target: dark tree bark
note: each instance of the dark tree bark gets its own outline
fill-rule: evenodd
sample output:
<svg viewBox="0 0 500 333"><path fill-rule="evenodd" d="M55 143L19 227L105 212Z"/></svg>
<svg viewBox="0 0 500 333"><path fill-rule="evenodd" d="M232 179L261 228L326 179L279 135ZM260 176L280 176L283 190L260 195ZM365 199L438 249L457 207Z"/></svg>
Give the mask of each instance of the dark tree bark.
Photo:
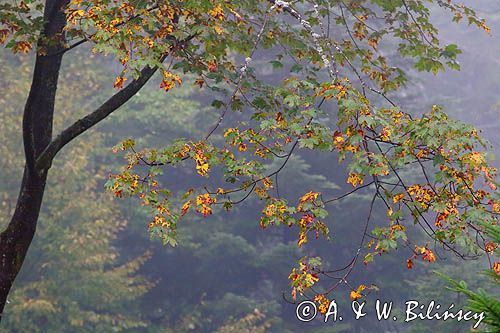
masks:
<svg viewBox="0 0 500 333"><path fill-rule="evenodd" d="M46 55L37 54L30 92L25 107L23 117L23 140L26 160L22 182L14 213L8 226L0 235L0 322L9 293L22 265L35 233L45 188L48 171L56 154L68 143L104 119L124 104L140 90L150 79L154 75L158 68L145 67L140 73L139 77L111 97L95 110L77 121L61 132L56 138L52 141L52 128L56 91L63 54L73 47L64 49L63 36L63 30L66 24L64 8L70 0L46 0L44 16L46 22L38 46L43 47ZM186 43L195 36L191 36L179 43ZM167 55L165 54L159 59L162 63Z"/></svg>
<svg viewBox="0 0 500 333"><path fill-rule="evenodd" d="M23 117L23 139L26 162L21 186L14 213L7 227L0 235L0 322L9 292L22 266L23 262L34 236L42 203L48 172L56 155L64 146L101 121L118 109L132 97L148 82L158 69L158 67L146 67L141 70L139 76L122 89L108 99L100 106L92 112L72 124L52 139L52 130L55 100L60 69L63 55L75 46L64 48L64 29L66 22L64 8L70 0L46 0L44 16L46 22L39 41L38 46L44 50L44 54L37 54L35 64L31 88L25 107ZM183 40L172 40L175 46L184 45L197 35L193 35ZM168 55L164 53L159 59L162 63ZM83 40L73 45L80 45L88 40Z"/></svg>
<svg viewBox="0 0 500 333"><path fill-rule="evenodd" d="M20 191L14 213L8 226L0 235L0 321L7 298L14 281L20 270L29 247L34 236L44 192L48 169L37 171L35 164L37 157L41 154L51 141L55 97L63 53L59 52L63 47L63 29L66 23L66 19L63 9L68 0L47 0L44 13L45 25L37 46L44 48L48 55L37 55L34 70L32 83L28 98L25 106L23 118L23 138L26 162Z"/></svg>

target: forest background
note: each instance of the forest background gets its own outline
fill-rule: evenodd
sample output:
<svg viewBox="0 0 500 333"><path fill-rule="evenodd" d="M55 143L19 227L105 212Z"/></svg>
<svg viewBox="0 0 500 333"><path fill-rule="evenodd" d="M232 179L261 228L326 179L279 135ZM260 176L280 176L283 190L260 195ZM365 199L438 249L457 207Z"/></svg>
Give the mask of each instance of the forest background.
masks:
<svg viewBox="0 0 500 333"><path fill-rule="evenodd" d="M118 169L123 161L110 150L126 138L134 137L139 145L150 146L163 144L178 137L195 138L205 133L207 124L215 121L217 114L210 106L209 92L200 95L188 78L183 86L166 93L157 89L158 81L152 82L122 109L62 153L51 176L36 237L6 309L7 315L0 327L1 332L239 332L334 332L395 331L427 332L432 329L440 332L467 331L469 326L463 323L426 322L413 325L381 322L374 318L331 325L299 323L295 317L295 306L286 302L290 288L287 276L302 254L296 247L296 234L283 228L263 231L258 226L259 213L249 203L230 212L205 219L192 216L179 225L179 245L173 249L150 239L146 228L147 212L128 201L116 200L103 189L109 173ZM398 92L397 100L415 113L440 103L451 116L474 124L493 145L497 156L499 151L500 111L498 89L500 85L500 5L491 0L473 4L492 28L491 36L463 25L450 25L448 18L434 17L444 41L457 43L464 51L459 57L462 71L437 75L412 72L407 88ZM392 300L401 305L407 299L432 300L465 304L465 296L443 289L446 282L431 272L437 270L457 279L463 279L473 288L486 285L479 272L486 266L484 261L462 261L446 253L439 264L420 264L409 271L405 264L406 252L377 258L377 265L359 265L351 278L354 285L362 284L367 278L381 289L369 297ZM22 108L29 88L33 58L2 49L0 55L0 227L6 225L14 207L23 163L22 140L20 133ZM71 76L62 77L57 104L62 112L56 122L58 129L63 128L68 115L74 118L95 106L114 90L109 79L115 77L121 68L110 59L76 50L63 62ZM332 157L313 153L301 153L293 157L280 177L281 195L303 193L310 188L335 192L350 188L345 182L347 174ZM360 223L365 217L364 209L369 205L370 196L356 195L329 209L336 222L332 231L339 236L334 243L316 241L313 248L327 263L342 264L348 261L357 242ZM190 178L195 170L177 169L167 176L179 179ZM345 306L349 300L349 289L339 289L335 298ZM262 75L273 76L273 64L264 64L260 69ZM386 212L382 209L375 211L373 221L383 223Z"/></svg>

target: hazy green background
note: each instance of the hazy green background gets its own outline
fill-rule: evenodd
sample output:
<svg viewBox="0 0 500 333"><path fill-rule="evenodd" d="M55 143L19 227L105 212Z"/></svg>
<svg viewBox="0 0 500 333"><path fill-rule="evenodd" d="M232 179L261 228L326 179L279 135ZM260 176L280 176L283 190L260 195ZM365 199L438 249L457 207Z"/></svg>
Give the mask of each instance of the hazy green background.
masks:
<svg viewBox="0 0 500 333"><path fill-rule="evenodd" d="M299 323L294 316L295 307L283 300L283 293L289 295L287 276L302 254L297 251L294 231L281 229L262 231L257 224L261 206L256 198L230 213L222 213L205 220L191 216L180 225L180 245L176 248L163 247L159 242L149 240L146 228L148 216L131 200L116 200L104 192L103 185L109 173L118 168L121 162L110 148L127 137L135 137L140 146L159 146L179 137L200 137L217 114L208 107L211 96L200 95L186 77L183 87L166 93L157 88L159 82L153 82L121 110L63 151L52 170L36 237L10 298L0 330L4 332L308 332L429 332L463 332L468 330L468 324L432 322L406 324L377 321L374 315L354 322L347 312L343 324ZM463 71L446 73L436 77L426 74L414 73L408 87L396 97L400 104L418 114L433 104L444 104L451 115L477 125L487 139L499 149L500 115L500 2L491 0L473 4L487 18L492 29L492 36L436 16L444 41L458 43L464 52L459 58ZM429 271L436 269L479 286L476 273L485 265L480 262L460 262L449 254L441 253L447 259L435 265L419 265L409 272L404 262L411 249L401 249L398 253L379 258L369 266L357 265L351 284L376 283L382 290L371 299L393 300L400 309L406 299L428 300L434 299L445 305L461 301L459 296L444 290L442 281ZM8 51L0 50L0 226L6 225L14 207L22 170L21 115L29 87L33 57L11 55ZM87 113L113 92L112 84L118 68L110 59L91 57L84 51L74 51L65 61L56 108L58 129ZM313 242L313 251L328 260L327 265L338 267L348 263L358 244L369 198L354 196L331 208L328 222L333 238L332 242ZM284 197L314 189L335 194L345 189L345 173L334 156L307 153L292 159L280 178L280 192ZM168 172L163 178L174 190L183 188L180 180L190 177L194 171L177 169ZM333 294L343 309L348 310L348 288L341 288ZM383 223L385 211L375 211L375 223ZM264 65L262 72L273 75Z"/></svg>

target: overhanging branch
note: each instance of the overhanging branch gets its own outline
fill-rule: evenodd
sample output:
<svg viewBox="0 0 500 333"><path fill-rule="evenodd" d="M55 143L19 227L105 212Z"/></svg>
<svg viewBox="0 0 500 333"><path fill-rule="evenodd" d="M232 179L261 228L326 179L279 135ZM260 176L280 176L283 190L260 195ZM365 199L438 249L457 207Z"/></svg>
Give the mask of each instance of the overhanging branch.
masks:
<svg viewBox="0 0 500 333"><path fill-rule="evenodd" d="M100 122L124 104L140 90L145 85L158 69L157 65L156 67L146 67L142 69L138 78L134 80L124 88L115 94L94 111L86 116L78 120L61 132L47 147L37 159L36 164L36 168L38 172L48 169L51 165L53 159L56 155L64 146L89 129ZM159 62L163 62L167 55L163 55Z"/></svg>

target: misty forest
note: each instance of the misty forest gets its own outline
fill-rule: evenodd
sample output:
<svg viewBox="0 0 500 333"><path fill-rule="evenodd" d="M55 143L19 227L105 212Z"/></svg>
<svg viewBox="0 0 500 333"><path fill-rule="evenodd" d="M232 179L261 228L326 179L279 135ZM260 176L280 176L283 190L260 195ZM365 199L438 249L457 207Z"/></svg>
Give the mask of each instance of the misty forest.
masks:
<svg viewBox="0 0 500 333"><path fill-rule="evenodd" d="M155 332L280 333L303 332L500 332L500 196L496 171L500 149L500 2L496 0L345 0L0 0L0 332Z"/></svg>

